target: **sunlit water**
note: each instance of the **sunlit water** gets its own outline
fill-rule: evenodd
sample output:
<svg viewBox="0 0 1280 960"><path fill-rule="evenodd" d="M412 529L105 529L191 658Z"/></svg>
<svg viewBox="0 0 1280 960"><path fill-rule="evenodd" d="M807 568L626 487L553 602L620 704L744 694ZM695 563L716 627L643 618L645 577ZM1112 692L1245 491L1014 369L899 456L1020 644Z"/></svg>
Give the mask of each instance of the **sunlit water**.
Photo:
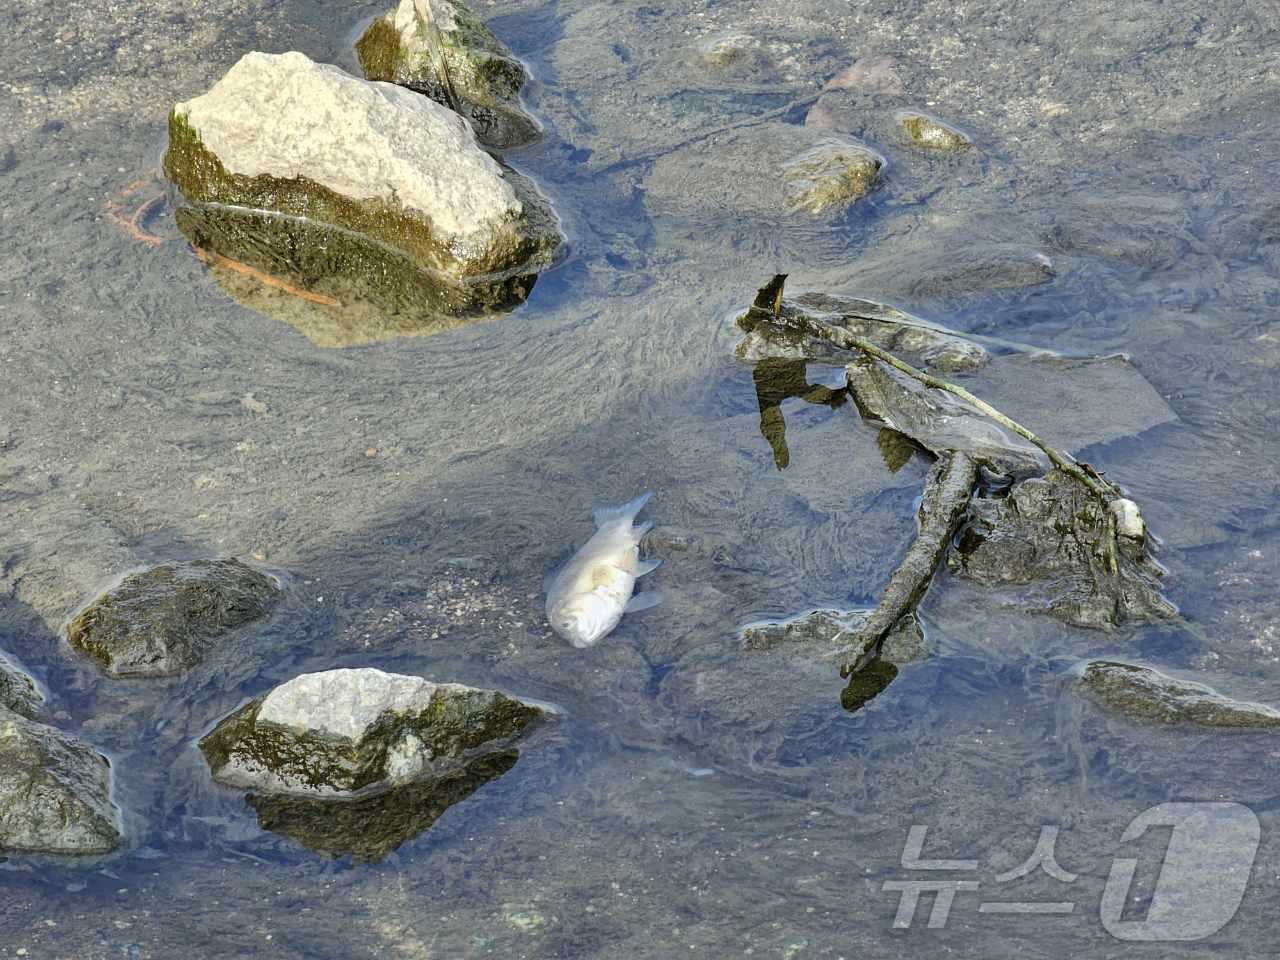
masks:
<svg viewBox="0 0 1280 960"><path fill-rule="evenodd" d="M0 374L0 644L41 677L60 722L110 755L129 837L121 853L92 863L13 856L1 865L3 947L35 956L367 957L980 956L1263 956L1276 940L1276 739L1140 727L1108 716L1071 693L1068 670L1079 658L1109 652L1191 674L1242 698L1279 701L1277 582L1280 218L1274 19L1266 6L1078 4L972 8L929 2L833 11L828 4L501 3L477 7L538 78L526 100L547 127L544 141L507 158L537 180L562 215L572 252L512 316L436 335L326 350L286 324L236 305L180 240L166 206L145 222L165 242L151 247L110 221L103 205L156 168L169 104L202 91L245 51L295 49L351 67L350 37L381 6L291 3L253 12L229 0L207 8L59 12L28 3L6 17L19 41L0 61L15 93L3 102ZM740 625L821 605L870 605L910 539L925 462L890 473L854 408L783 400L789 464L781 471L762 432L751 367L734 359L736 314L774 271L791 272L791 286L881 298L949 326L1074 354L1126 353L1179 419L1083 452L1139 501L1162 544L1168 594L1209 641L1169 626L1093 634L1020 613L991 592L940 576L922 608L934 654L851 714L831 664L739 650ZM359 664L494 687L559 704L565 718L515 764L378 865L326 859L261 828L241 794L212 786L194 740L237 704L302 671ZM124 568L209 553L243 555L286 576L288 599L275 618L180 681L107 681L58 638L64 616ZM890 159L882 187L843 218L776 217L732 125L760 116L798 125L826 78L869 55L893 56L909 102L971 129L981 149L957 160L922 157L891 138L892 97L851 105L858 133ZM1164 840L1119 841L1134 816L1164 800L1234 800L1254 807L1264 831L1249 890L1235 920L1202 944L1118 943L1101 928L1099 901L1114 856L1140 857L1132 907L1141 917ZM631 616L599 647L579 652L551 634L542 618L542 576L589 535L591 504L628 499L650 489L664 606ZM892 929L899 898L884 882L930 877L900 864L911 825L929 826L925 856L978 859L944 927ZM697 60L699 41L735 29L762 38L760 58L721 72ZM994 879L1028 858L1044 825L1058 825L1057 860L1078 879ZM1073 901L1072 914L1023 918L979 913L981 900ZM1053 275L1027 286L1026 262L1047 256ZM812 366L808 381L838 387L838 368Z"/></svg>

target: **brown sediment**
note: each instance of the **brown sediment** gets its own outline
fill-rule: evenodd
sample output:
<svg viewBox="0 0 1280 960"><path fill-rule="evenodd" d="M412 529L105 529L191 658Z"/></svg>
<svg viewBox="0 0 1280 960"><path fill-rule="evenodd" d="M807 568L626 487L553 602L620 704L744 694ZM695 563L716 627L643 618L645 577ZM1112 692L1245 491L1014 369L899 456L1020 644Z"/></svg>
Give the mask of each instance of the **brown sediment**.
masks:
<svg viewBox="0 0 1280 960"><path fill-rule="evenodd" d="M341 302L334 298L298 287L260 270L212 251L193 246L191 249L197 258L213 267L224 268L250 277L266 285L310 302L326 306L341 306Z"/></svg>

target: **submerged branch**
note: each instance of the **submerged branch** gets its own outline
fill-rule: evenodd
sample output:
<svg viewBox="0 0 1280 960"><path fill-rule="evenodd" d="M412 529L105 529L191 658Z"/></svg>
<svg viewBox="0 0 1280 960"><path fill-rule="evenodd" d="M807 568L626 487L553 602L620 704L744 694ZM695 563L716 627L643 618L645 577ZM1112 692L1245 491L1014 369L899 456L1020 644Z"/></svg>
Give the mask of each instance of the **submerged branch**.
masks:
<svg viewBox="0 0 1280 960"><path fill-rule="evenodd" d="M978 477L978 465L967 453L956 451L939 457L928 476L920 508L920 529L902 562L893 573L878 606L858 628L853 638L852 651L841 665L841 677L845 678L864 669L878 657L885 638L903 617L912 615L963 518Z"/></svg>
<svg viewBox="0 0 1280 960"><path fill-rule="evenodd" d="M1029 430L964 388L920 370L867 340L840 328L802 313L784 312L781 305L782 282L776 277L774 282L762 289L752 309L770 311L773 324L787 327L847 350L857 351L874 358L929 387L943 391L960 398L997 423L1038 447L1054 465L1083 484L1106 503L1120 496L1119 492L1089 467L1051 446Z"/></svg>

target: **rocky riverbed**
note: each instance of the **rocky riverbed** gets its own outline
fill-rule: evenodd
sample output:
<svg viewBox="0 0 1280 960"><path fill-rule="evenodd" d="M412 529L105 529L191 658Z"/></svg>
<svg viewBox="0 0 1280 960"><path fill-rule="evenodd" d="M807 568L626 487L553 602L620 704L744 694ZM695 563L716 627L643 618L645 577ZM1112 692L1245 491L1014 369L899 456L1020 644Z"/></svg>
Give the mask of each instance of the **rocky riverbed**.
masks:
<svg viewBox="0 0 1280 960"><path fill-rule="evenodd" d="M1248 803L1262 822L1263 845L1237 918L1205 943L1126 946L1156 956L1253 955L1275 941L1273 733L1137 718L1086 697L1071 670L1085 660L1134 665L1246 704L1274 704L1280 679L1273 302L1280 265L1270 184L1278 171L1274 13L1262 3L1123 5L1106 0L966 6L923 0L874 9L811 3L484 2L472 10L527 73L517 96L540 136L500 155L553 205L567 246L511 314L418 336L384 317L371 327L192 252L159 171L171 108L204 96L251 52L297 53L362 77L355 45L390 3L62 5L20 2L4 54L0 295L7 322L0 371L0 647L31 682L8 683L40 717L7 720L22 742L62 750L118 842L111 854L3 853L4 944L23 956L623 956L912 956L944 948L967 954L1101 955L1117 948L1098 922L1103 888L1115 857L1158 860L1157 839L1118 840L1135 815L1170 798ZM984 396L1122 484L1160 544L1161 588L1188 624L1131 622L1108 634L1025 613L1011 590L943 571L918 608L926 647L871 698L847 698L830 662L797 643L744 652L741 627L826 609L843 618L872 607L912 538L929 458L858 417L841 356L758 377L735 321L766 276L790 272L789 291L863 298L956 330L1055 352L1048 368L992 351ZM353 848L347 828L368 810L325 811L216 784L198 744L222 719L301 674L367 668L558 703L565 714L510 766L503 751L418 795L382 801L393 826ZM68 620L125 572L226 556L279 577L276 603L175 677L116 677L65 641ZM588 531L589 504L620 501L651 488L662 606L629 620L587 656L556 641L541 622L541 579ZM976 896L958 895L947 929L893 930L904 841L915 823L929 825L924 857L978 858L983 899L1075 901L1075 913L1032 924L978 913ZM884 158L868 191L815 214L787 195L779 172L828 139ZM1067 416L1051 387L1000 394L995 361L1027 363L1015 383L1073 383L1078 359L1126 355L1091 372L1100 398L1134 372L1149 386ZM1058 860L1078 878L1070 887L1038 874L1015 889L994 879L1024 862L1044 824L1058 826ZM912 138L903 111L938 120L971 146L938 151Z"/></svg>

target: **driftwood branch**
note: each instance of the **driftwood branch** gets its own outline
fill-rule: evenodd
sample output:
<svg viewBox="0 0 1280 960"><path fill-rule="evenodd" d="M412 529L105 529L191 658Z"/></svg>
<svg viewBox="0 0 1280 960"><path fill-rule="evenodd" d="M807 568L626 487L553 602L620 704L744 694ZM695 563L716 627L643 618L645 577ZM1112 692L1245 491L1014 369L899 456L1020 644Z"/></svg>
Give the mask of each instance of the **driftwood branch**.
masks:
<svg viewBox="0 0 1280 960"><path fill-rule="evenodd" d="M933 451L938 458L928 477L920 510L920 530L900 565L891 576L879 604L858 629L851 650L840 666L843 679L864 669L877 659L886 637L905 616L912 615L942 557L962 521L979 478L978 462L966 452L951 449ZM873 358L930 388L956 396L987 417L1041 449L1051 463L1097 497L1106 510L1107 526L1105 552L1107 566L1113 575L1117 573L1116 522L1110 506L1122 493L1090 467L1048 444L1037 435L964 388L920 370L864 338L800 311L784 309L782 299L786 275L779 275L759 291L751 310L768 322Z"/></svg>
<svg viewBox="0 0 1280 960"><path fill-rule="evenodd" d="M963 400L997 423L1033 444L1043 451L1053 464L1080 482L1106 502L1116 499L1121 494L1091 468L1048 444L1032 432L964 388L920 370L863 338L808 315L783 311L781 299L785 275L780 275L761 291L752 309L769 311L773 324L796 330L809 336L829 342L843 349L860 352L876 359L929 387L949 393Z"/></svg>
<svg viewBox="0 0 1280 960"><path fill-rule="evenodd" d="M920 529L903 560L893 573L877 607L858 628L853 638L852 651L841 665L841 678L862 670L877 658L886 637L903 617L911 615L926 589L941 558L964 517L972 491L978 479L978 464L966 453L957 451L940 456L930 471L919 511Z"/></svg>

